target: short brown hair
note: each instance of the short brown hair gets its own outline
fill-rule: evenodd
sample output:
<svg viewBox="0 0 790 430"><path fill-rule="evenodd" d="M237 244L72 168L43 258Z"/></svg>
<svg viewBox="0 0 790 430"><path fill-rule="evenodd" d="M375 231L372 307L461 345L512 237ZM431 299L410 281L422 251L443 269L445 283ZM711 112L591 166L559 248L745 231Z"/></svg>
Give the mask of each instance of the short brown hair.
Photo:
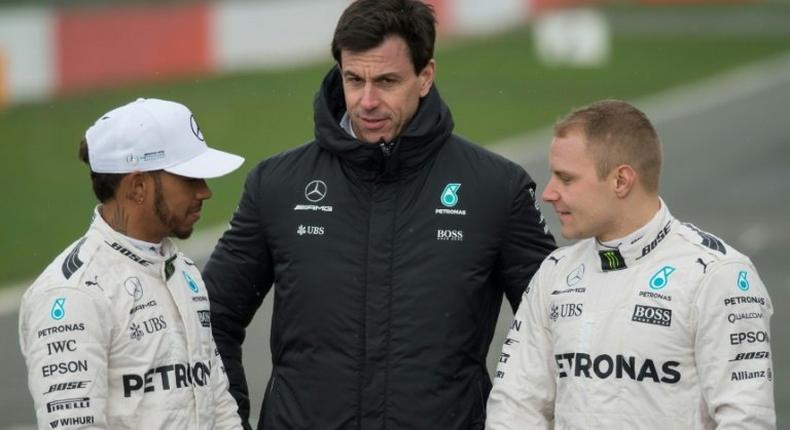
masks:
<svg viewBox="0 0 790 430"><path fill-rule="evenodd" d="M434 48L436 33L436 21L433 7L419 0L357 0L347 7L341 16L336 27L331 46L332 54L338 65L342 67L341 58L341 51L362 52L377 47L389 36L400 36L408 46L415 73L419 74L434 56Z"/></svg>
<svg viewBox="0 0 790 430"><path fill-rule="evenodd" d="M114 198L118 187L125 174L117 174L97 173L90 170L90 175L92 183L92 187L95 195L100 202L104 203ZM83 138L80 143L78 155L79 159L90 167L89 154L87 142L85 138Z"/></svg>
<svg viewBox="0 0 790 430"><path fill-rule="evenodd" d="M644 113L629 103L619 100L603 100L574 110L555 124L553 133L557 137L564 137L573 132L582 132L587 141L588 149L596 160L598 177L603 179L618 165L629 164L638 174L639 180L646 191L657 193L662 160L661 142L654 127Z"/></svg>

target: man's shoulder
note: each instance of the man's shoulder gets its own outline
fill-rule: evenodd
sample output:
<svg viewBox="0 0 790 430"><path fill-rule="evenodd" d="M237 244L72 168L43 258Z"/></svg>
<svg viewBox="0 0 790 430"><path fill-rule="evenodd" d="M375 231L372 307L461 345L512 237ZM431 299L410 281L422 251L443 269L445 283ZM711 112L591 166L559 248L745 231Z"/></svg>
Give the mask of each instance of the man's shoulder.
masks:
<svg viewBox="0 0 790 430"><path fill-rule="evenodd" d="M283 190L292 189L295 183L300 183L312 179L319 164L326 167L330 173L334 171L330 164L325 161L334 156L329 153L329 151L322 150L316 142L307 143L264 159L248 173L246 189L249 193L260 196L266 195L270 197L283 194Z"/></svg>
<svg viewBox="0 0 790 430"><path fill-rule="evenodd" d="M42 273L27 290L21 300L19 312L19 334L23 355L30 358L41 345L61 333L68 333L71 338L90 332L92 337L98 333L109 333L113 326L119 304L110 295L110 286L115 283L111 281L119 270L117 261L112 261L109 252L102 252L102 248L110 249L108 244L104 244L102 237L89 229L89 233L68 246Z"/></svg>
<svg viewBox="0 0 790 430"><path fill-rule="evenodd" d="M461 157L465 157L471 161L489 163L494 167L513 171L520 170L524 170L521 166L505 157L490 150L462 136L453 133L445 147L448 154Z"/></svg>
<svg viewBox="0 0 790 430"><path fill-rule="evenodd" d="M319 154L320 149L315 141L311 141L290 149L265 158L258 163L252 170L254 172L262 173L274 170L281 172L286 172L292 170L294 166L304 162L306 158L315 157Z"/></svg>
<svg viewBox="0 0 790 430"><path fill-rule="evenodd" d="M482 186L499 187L501 192L501 187L506 184L509 189L519 192L523 189L525 185L534 181L522 166L503 156L470 141L463 137L453 134L440 152L437 162L442 170L463 171L463 175L476 181Z"/></svg>
<svg viewBox="0 0 790 430"><path fill-rule="evenodd" d="M96 279L91 279L92 274L104 268L104 272L111 272L108 268L115 267L102 254L100 249L103 243L102 238L89 232L69 245L50 263L31 285L25 293L26 297L42 294L46 294L52 290L61 289L84 291L89 295L103 296L101 288L89 288L99 286Z"/></svg>
<svg viewBox="0 0 790 430"><path fill-rule="evenodd" d="M693 252L697 253L711 261L723 262L740 262L749 261L748 257L727 243L722 239L714 234L704 230L692 223L678 221L677 236L678 240L673 247L673 252L677 252L679 246L686 246Z"/></svg>
<svg viewBox="0 0 790 430"><path fill-rule="evenodd" d="M665 247L656 257L663 257L677 261L677 264L687 264L695 269L700 281L707 279L713 279L721 274L727 274L733 270L738 271L745 270L756 271L757 269L749 257L735 249L719 237L691 223L685 222L678 222L678 226Z"/></svg>
<svg viewBox="0 0 790 430"><path fill-rule="evenodd" d="M687 264L692 273L696 273L696 283L699 297L707 297L702 303L708 303L715 298L723 301L725 306L743 303L738 300L758 300L761 306L766 306L766 301L770 301L764 283L759 279L758 270L750 258L728 244L721 238L691 223L680 223L675 240L670 242L665 252L671 253L670 259L683 259L685 263L678 261L678 264ZM736 297L748 291L751 297Z"/></svg>

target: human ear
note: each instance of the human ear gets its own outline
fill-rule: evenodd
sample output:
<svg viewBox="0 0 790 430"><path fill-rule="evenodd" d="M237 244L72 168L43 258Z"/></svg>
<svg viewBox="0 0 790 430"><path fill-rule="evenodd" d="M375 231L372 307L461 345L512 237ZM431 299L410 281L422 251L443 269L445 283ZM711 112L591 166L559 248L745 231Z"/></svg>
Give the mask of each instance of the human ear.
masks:
<svg viewBox="0 0 790 430"><path fill-rule="evenodd" d="M431 59L418 75L418 79L420 80L420 97L426 96L430 90L434 80L436 63L434 59Z"/></svg>
<svg viewBox="0 0 790 430"><path fill-rule="evenodd" d="M124 197L128 200L139 205L145 201L146 193L148 186L146 182L146 175L142 172L132 172L124 177L120 185L125 189L123 193Z"/></svg>
<svg viewBox="0 0 790 430"><path fill-rule="evenodd" d="M617 166L614 170L614 178L615 186L614 190L615 194L618 198L624 198L628 196L636 184L637 178L637 172L630 165L624 164Z"/></svg>

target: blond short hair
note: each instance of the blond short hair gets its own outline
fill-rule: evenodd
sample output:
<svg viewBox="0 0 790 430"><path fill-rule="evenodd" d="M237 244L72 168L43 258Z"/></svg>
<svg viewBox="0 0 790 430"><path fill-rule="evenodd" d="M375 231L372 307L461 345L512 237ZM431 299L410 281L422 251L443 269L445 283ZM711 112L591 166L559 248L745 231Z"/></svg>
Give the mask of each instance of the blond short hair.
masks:
<svg viewBox="0 0 790 430"><path fill-rule="evenodd" d="M619 100L604 100L573 110L554 125L554 136L562 138L573 132L581 132L585 137L588 149L596 161L597 173L600 179L604 179L615 167L626 164L632 167L637 173L640 183L647 192L657 193L662 160L662 148L656 130L644 113L629 103Z"/></svg>

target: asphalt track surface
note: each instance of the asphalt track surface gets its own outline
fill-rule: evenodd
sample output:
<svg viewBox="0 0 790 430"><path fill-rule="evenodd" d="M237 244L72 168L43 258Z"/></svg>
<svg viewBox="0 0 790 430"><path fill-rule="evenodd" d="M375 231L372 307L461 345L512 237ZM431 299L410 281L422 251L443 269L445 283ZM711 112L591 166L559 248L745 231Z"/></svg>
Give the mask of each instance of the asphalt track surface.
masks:
<svg viewBox="0 0 790 430"><path fill-rule="evenodd" d="M779 59L751 66L715 79L636 102L654 120L664 143L665 161L660 192L675 216L715 234L751 257L770 292L775 308L771 333L775 371L775 388L779 429L790 425L790 386L786 383L790 369L790 315L786 310L790 305L790 270L787 261L790 256L790 156L790 116L788 108L790 97L790 54ZM17 332L17 312L0 310L0 334L3 344L0 348L0 430L35 429L32 402L26 387L26 370L18 347ZM271 294L265 301L249 329L244 351L254 414L260 406L270 369L268 349L271 305ZM497 146L498 151L525 165L541 190L548 177L545 155L550 138L546 131L509 140ZM488 360L490 370L494 369L497 355L512 314L505 305ZM209 252L216 238L216 233L206 233L185 247L188 254L198 257ZM553 210L544 204L543 210L554 232L559 232Z"/></svg>

